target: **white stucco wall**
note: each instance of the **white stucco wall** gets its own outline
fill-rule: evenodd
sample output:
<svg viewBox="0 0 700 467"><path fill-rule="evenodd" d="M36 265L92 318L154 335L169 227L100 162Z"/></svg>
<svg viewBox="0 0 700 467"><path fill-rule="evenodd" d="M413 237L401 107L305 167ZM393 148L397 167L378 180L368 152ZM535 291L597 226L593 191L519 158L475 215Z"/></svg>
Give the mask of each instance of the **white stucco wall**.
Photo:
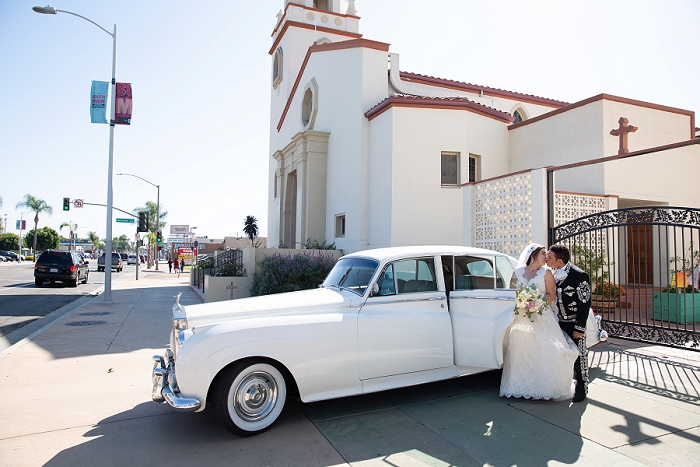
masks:
<svg viewBox="0 0 700 467"><path fill-rule="evenodd" d="M700 208L700 182L697 177L700 172L700 144L690 146L605 163L605 193L619 196L621 203L626 207L643 204L664 204L672 206L683 206Z"/></svg>
<svg viewBox="0 0 700 467"><path fill-rule="evenodd" d="M393 121L392 174L391 246L426 244L463 244L463 195L460 188L441 188L441 153L445 151L460 153L461 182L468 182L468 158L471 153L480 157L482 179L504 173L507 168L507 124L493 119L462 110L443 110L395 107L387 111Z"/></svg>
<svg viewBox="0 0 700 467"><path fill-rule="evenodd" d="M325 200L325 212L309 209L307 216L320 216L325 218L325 235L314 240L331 243L335 241L335 216L343 212L346 217L346 232L344 237L336 242L337 246L351 252L367 246L368 160L368 136L369 126L363 112L385 97L386 83L386 51L358 47L354 48L316 52L311 55L280 131L273 129L276 134L276 141L271 142L271 149L283 147L298 133L304 131L301 121L301 107L304 87L314 78L318 87L317 112L313 130L329 133L326 180L327 196ZM309 184L319 183L319 172L310 173ZM297 200L301 203L302 180L300 179ZM280 207L271 201L270 211ZM297 241L302 242L307 239L297 236ZM277 165L271 164L271 173ZM297 216L303 212L298 208ZM276 220L270 225L278 225Z"/></svg>

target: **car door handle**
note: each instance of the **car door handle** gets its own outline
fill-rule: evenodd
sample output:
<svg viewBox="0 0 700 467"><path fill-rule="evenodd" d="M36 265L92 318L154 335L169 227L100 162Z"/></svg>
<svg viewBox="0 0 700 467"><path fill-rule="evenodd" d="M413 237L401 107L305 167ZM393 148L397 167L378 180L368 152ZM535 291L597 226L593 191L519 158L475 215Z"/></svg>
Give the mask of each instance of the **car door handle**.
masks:
<svg viewBox="0 0 700 467"><path fill-rule="evenodd" d="M442 296L439 296L435 297L431 297L427 299L430 301L439 300L443 300L444 298Z"/></svg>

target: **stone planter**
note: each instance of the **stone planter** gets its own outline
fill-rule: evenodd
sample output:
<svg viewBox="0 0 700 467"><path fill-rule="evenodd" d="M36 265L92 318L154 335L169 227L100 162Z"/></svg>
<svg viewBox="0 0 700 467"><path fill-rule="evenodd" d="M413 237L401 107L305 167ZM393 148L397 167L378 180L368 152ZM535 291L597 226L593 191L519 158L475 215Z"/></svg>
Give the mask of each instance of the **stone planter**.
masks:
<svg viewBox="0 0 700 467"><path fill-rule="evenodd" d="M605 297L599 294L593 294L591 300L591 308L598 313L607 312L614 312L616 306L618 306L619 298L613 298Z"/></svg>
<svg viewBox="0 0 700 467"><path fill-rule="evenodd" d="M654 319L682 324L700 322L700 293L683 293L653 292L653 309Z"/></svg>

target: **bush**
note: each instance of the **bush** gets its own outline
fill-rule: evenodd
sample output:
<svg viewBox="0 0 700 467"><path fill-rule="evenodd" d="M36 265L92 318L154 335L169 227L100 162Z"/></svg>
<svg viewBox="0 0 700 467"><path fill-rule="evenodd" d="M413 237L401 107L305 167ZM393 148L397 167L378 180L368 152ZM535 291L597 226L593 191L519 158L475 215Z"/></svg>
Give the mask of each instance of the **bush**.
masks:
<svg viewBox="0 0 700 467"><path fill-rule="evenodd" d="M250 290L252 296L257 296L317 288L323 281L334 265L335 261L332 255L298 253L293 256L289 255L275 254L265 257L260 263L261 273L254 275L253 284Z"/></svg>

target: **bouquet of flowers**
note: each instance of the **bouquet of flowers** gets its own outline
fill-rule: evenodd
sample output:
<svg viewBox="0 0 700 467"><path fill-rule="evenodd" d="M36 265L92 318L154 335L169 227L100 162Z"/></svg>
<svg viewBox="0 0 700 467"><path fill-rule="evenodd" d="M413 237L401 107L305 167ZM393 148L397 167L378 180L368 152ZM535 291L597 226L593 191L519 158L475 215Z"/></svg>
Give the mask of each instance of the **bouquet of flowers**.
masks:
<svg viewBox="0 0 700 467"><path fill-rule="evenodd" d="M522 286L518 288L516 296L516 303L514 311L515 315L520 315L521 311L530 321L534 321L533 314L535 312L541 315L547 304L546 300L542 293L533 286Z"/></svg>

